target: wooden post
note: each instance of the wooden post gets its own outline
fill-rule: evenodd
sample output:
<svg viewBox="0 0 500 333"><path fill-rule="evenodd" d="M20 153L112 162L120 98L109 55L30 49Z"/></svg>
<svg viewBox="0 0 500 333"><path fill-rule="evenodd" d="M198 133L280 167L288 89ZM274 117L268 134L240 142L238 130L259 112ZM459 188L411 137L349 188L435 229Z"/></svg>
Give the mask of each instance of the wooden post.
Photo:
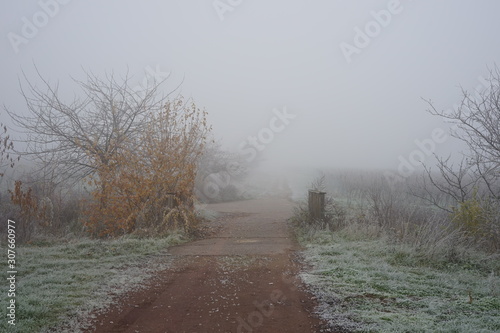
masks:
<svg viewBox="0 0 500 333"><path fill-rule="evenodd" d="M168 197L167 198L167 204L168 208L172 209L176 207L177 206L176 193L167 193Z"/></svg>
<svg viewBox="0 0 500 333"><path fill-rule="evenodd" d="M308 201L309 211L311 216L314 220L318 219L322 219L324 218L325 206L325 196L326 192L324 192L313 190L309 190L309 194Z"/></svg>

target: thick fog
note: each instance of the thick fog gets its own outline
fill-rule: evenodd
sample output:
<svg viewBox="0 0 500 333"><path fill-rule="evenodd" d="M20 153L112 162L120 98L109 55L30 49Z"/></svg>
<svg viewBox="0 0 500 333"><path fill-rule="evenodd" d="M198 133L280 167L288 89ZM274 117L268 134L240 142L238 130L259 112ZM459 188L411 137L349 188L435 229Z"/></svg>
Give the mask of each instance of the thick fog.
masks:
<svg viewBox="0 0 500 333"><path fill-rule="evenodd" d="M460 102L461 86L467 90L482 89L482 79L500 58L500 44L496 38L500 28L500 3L494 0L474 1L299 1L295 0L261 1L228 0L166 1L31 0L27 1L3 1L0 6L1 26L1 102L19 114L27 111L19 90L19 80L23 73L36 84L35 65L43 77L53 83L59 82L61 91L70 101L77 92L71 78L84 79L86 70L103 77L106 72L121 75L128 73L138 87L152 77L159 79L171 75L164 88L166 92L181 84L180 91L184 96L193 98L198 106L207 110L215 139L221 140L226 149L238 151L249 159L260 158L262 166L389 168L397 169L403 159L417 161L428 159L433 151L443 155L461 150L461 146L444 134L448 127L442 120L427 113L428 105L423 99L431 99L438 109L447 109ZM10 123L3 110L1 122Z"/></svg>

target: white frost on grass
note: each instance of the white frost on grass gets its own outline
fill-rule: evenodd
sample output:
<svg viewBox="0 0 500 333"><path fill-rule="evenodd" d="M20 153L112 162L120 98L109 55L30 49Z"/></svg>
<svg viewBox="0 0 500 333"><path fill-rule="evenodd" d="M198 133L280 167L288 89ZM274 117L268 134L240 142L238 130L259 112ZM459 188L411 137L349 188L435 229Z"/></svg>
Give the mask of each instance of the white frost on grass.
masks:
<svg viewBox="0 0 500 333"><path fill-rule="evenodd" d="M145 286L145 282L157 272L169 266L170 258L166 252L168 246L181 242L180 236L174 235L160 239L137 239L129 238L107 241L91 240L85 239L67 243L46 244L41 246L22 246L18 248L17 259L18 276L16 298L16 328L18 332L80 332L90 324L92 314L102 311L118 300L121 295ZM0 321L0 331L7 331L6 321Z"/></svg>
<svg viewBox="0 0 500 333"><path fill-rule="evenodd" d="M359 332L500 332L500 296L498 292L500 283L499 272L488 274L478 270L458 265L441 268L432 268L432 265L409 265L406 256L409 250L398 246L390 245L382 239L347 240L337 234L323 233L307 243L304 257L313 269L300 275L320 302L317 312L337 331Z"/></svg>

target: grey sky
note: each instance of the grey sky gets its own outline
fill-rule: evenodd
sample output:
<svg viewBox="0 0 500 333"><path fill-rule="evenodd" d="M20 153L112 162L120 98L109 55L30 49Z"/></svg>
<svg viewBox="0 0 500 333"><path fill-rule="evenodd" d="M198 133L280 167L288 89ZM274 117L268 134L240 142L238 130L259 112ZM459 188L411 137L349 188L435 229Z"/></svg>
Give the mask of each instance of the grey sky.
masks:
<svg viewBox="0 0 500 333"><path fill-rule="evenodd" d="M65 0L58 8L48 6L55 14L45 22L41 21L39 31L19 45L17 54L8 33L23 37L24 16L32 24L34 16L43 21L43 3L54 3L49 0L27 1L3 1L0 6L1 32L1 99L4 104L23 113L24 105L18 93L17 79L22 69L32 78L35 63L44 77L67 86L66 93L73 95L69 77L82 78L84 68L100 75L106 71L124 75L127 69L139 85L149 68L172 73L170 88L184 79L181 91L207 110L217 138L222 138L226 147L236 150L250 136L257 136L263 128L268 128L274 115L273 109L284 110L296 116L266 144L262 153L268 158L288 164L375 167L397 168L401 156L406 157L416 149L414 141L430 138L433 128L444 126L440 120L427 114L421 97L432 99L438 108L449 108L460 99L459 85L472 90L480 84L478 77L487 75L487 67L499 62L500 2L493 0L471 1L394 1L305 1L172 0L132 1ZM340 46L345 43L355 46L356 29L372 28L368 41L347 59ZM445 153L457 147L448 141L435 147L438 152ZM214 4L230 6L215 8ZM380 14L390 12L390 17Z"/></svg>

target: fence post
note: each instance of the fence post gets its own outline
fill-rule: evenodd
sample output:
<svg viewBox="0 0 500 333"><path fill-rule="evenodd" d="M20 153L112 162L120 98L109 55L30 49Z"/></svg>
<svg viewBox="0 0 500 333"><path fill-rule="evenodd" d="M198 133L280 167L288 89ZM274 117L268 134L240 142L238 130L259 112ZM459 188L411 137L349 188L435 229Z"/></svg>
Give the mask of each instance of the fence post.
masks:
<svg viewBox="0 0 500 333"><path fill-rule="evenodd" d="M167 207L170 209L172 209L176 207L177 206L176 193L167 193Z"/></svg>
<svg viewBox="0 0 500 333"><path fill-rule="evenodd" d="M322 219L324 218L325 206L325 196L326 192L316 191L318 190L309 190L309 194L308 201L309 211L311 216L314 220L318 219Z"/></svg>

